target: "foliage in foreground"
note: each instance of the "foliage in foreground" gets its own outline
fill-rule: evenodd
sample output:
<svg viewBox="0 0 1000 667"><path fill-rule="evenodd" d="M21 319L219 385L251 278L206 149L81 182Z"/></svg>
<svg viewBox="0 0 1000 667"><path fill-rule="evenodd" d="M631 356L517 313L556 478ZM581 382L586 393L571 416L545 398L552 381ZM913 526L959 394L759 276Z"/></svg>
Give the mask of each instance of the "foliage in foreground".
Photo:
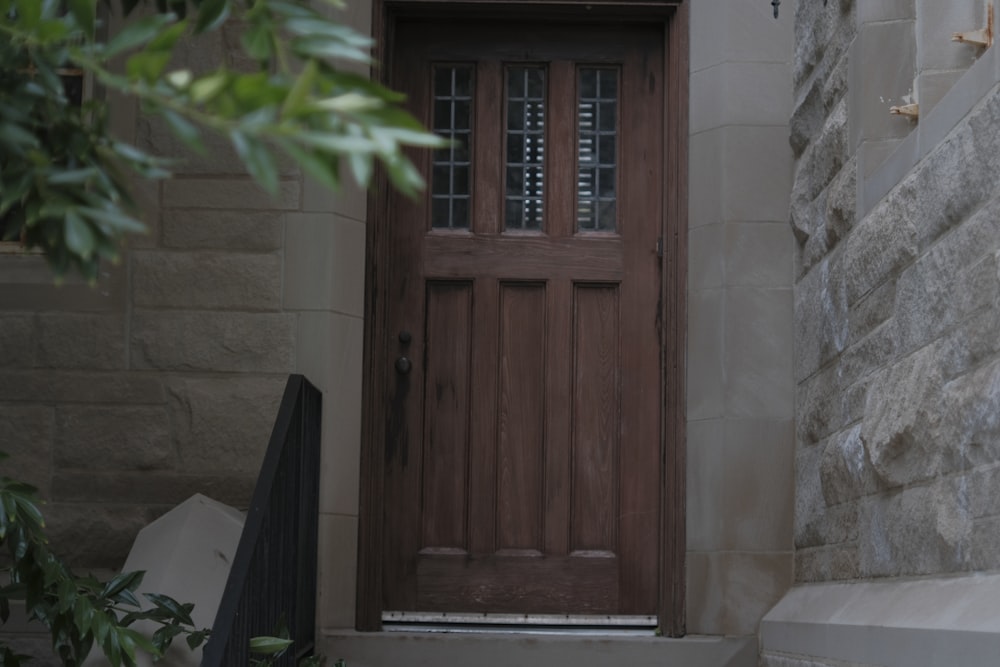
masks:
<svg viewBox="0 0 1000 667"><path fill-rule="evenodd" d="M208 631L197 629L191 617L192 604L180 604L169 596L149 593L143 595L149 601L144 609L135 593L142 580L143 572L123 573L106 582L97 581L96 577L75 575L66 564L48 549L43 519L34 487L5 477L0 478L0 548L4 548L5 564L2 572L9 576L9 583L0 589L0 622L8 622L12 600L23 602L28 619L40 622L49 630L54 654L68 667L79 665L96 645L112 667L135 666L136 652L141 649L156 657L162 656L174 639L182 634L191 648L199 646L208 637ZM0 641L0 663L6 667L18 667L27 657L16 654ZM139 620L149 620L159 626L149 639L132 627Z"/></svg>
<svg viewBox="0 0 1000 667"><path fill-rule="evenodd" d="M275 157L284 152L306 173L332 189L339 185L341 161L359 184L368 185L376 162L381 162L394 186L411 194L423 186L419 173L402 153L403 145L437 147L442 141L426 131L398 106L402 97L343 68L369 65L371 40L327 16L334 10L317 11L308 0L161 0L137 13L135 0L73 0L0 0L0 228L5 238L44 251L58 277L74 268L93 281L102 259L115 259L125 233L143 230L128 192L130 178L168 178L170 163L109 135L106 96L99 93L79 108L68 99L61 76L76 69L91 77L101 91L118 93L139 100L143 113L158 115L191 150L202 151L202 131L217 132L227 137L251 176L269 192L277 192L280 180ZM224 24L242 26L241 59L256 65L237 69L223 63L205 72L171 68L172 55L188 41L221 29ZM127 17L126 27L105 39L107 16L117 10ZM343 0L317 0L337 8Z"/></svg>
<svg viewBox="0 0 1000 667"><path fill-rule="evenodd" d="M35 487L6 477L0 477L0 548L4 548L6 560L0 571L10 582L0 589L0 627L9 620L12 601L23 602L28 620L42 623L51 634L53 652L66 667L79 666L95 646L102 652L111 667L135 667L137 651L145 651L155 659L162 658L175 638L183 635L189 648L195 649L207 639L210 630L197 628L191 616L193 603L180 603L165 594L143 593L148 603L141 605L136 592L143 579L143 572L123 573L104 583L89 575L80 577L48 549L44 521ZM250 652L261 657L251 659L251 667L265 667L272 664L293 648L287 627L282 623L274 635L251 638ZM29 656L17 654L0 639L0 666L19 667L30 661ZM131 627L138 621L151 621L157 628L150 637ZM321 667L324 661L321 656L310 656L301 660L298 667ZM343 661L338 661L335 667L344 667ZM0 461L7 457L0 452Z"/></svg>

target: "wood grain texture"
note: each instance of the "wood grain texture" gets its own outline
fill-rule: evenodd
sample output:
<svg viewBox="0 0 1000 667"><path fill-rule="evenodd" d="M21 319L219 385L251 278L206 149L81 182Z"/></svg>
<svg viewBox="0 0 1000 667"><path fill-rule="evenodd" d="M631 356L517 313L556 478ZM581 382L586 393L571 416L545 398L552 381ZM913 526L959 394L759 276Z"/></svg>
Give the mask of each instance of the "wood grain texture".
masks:
<svg viewBox="0 0 1000 667"><path fill-rule="evenodd" d="M546 396L545 387L546 298L544 284L505 283L500 288L501 312L499 362L500 369L497 414L498 439L496 463L497 507L497 549L544 549L542 535L544 514L543 495Z"/></svg>
<svg viewBox="0 0 1000 667"><path fill-rule="evenodd" d="M376 25L391 42L393 87L404 88L417 115L426 120L429 61L477 63L472 230L464 233L428 233L427 208L397 196L373 198L366 308L366 439L363 473L358 615L359 628L377 629L381 610L461 610L468 600L493 600L495 608L477 607L475 611L547 611L557 613L659 613L663 627L683 631L683 515L676 521L677 502L683 503L683 425L682 394L683 348L673 343L676 332L683 333L683 248L685 164L679 161L686 128L686 71L677 71L677 51L688 26L664 23L665 5L644 9L641 3L592 4L585 14L571 3L536 3L532 17L571 17L576 26L510 21L509 9L490 3L442 4L451 16L464 14L474 20L463 23L444 21L428 5L376 2ZM422 349L425 307L425 282L469 284L468 479L439 492L436 503L465 485L465 546L428 546L411 510L427 490L423 447L414 446L413 435L427 433L424 389L430 385L417 367L406 380L387 370L401 350L395 336L402 325L418 329L413 349ZM577 566L570 554L571 490L576 472L571 461L574 291L603 289L616 284L621 358L618 438L643 445L618 451L614 517L610 549L587 549L589 556L619 554ZM550 107L547 132L546 234L500 234L500 95L478 88L487 80L500 81L503 60L548 62ZM575 203L575 150L564 143L575 131L575 64L621 64L623 73L638 67L635 80L622 86L623 140L620 200L621 236L571 234ZM508 300L508 313L542 310L542 341L543 443L537 471L526 469L530 447L514 442L533 437L527 425L499 428L499 410L527 411L515 401L501 408L501 376L537 373L527 361L502 371L505 286L545 285L540 303L520 292ZM508 522L500 539L499 505L503 486L538 488L541 526ZM457 511L430 531L455 537ZM627 16L648 19L644 26L611 25L605 18ZM685 81L664 86L664 68ZM667 257L660 261L654 248L663 234ZM520 547L541 530L541 548ZM510 469L505 482L496 464L503 457ZM511 516L526 511L505 499ZM416 155L419 168L427 169L426 158ZM596 467L607 466L607 458L595 457ZM497 437L508 438L501 456ZM666 485L680 480L681 494ZM430 39L435 29L449 39ZM669 55L663 52L664 33L669 43Z"/></svg>
<svg viewBox="0 0 1000 667"><path fill-rule="evenodd" d="M472 386L472 283L446 283L431 281L427 287L425 326L425 349L422 360L415 360L424 366L424 428L422 442L423 475L421 489L422 504L419 519L422 524L422 547L469 549L467 529L468 516L470 421Z"/></svg>
<svg viewBox="0 0 1000 667"><path fill-rule="evenodd" d="M619 513L618 482L618 452L621 442L620 332L619 289L617 285L592 286L579 284L574 291L573 353L573 404L571 532L571 549L618 551L617 526Z"/></svg>
<svg viewBox="0 0 1000 667"><path fill-rule="evenodd" d="M614 557L586 555L554 557L533 556L451 557L420 557L417 565L418 605L423 609L440 609L465 612L521 613L530 608L537 613L565 613L567 608L575 609L574 613L611 614L618 608L617 594L618 562Z"/></svg>
<svg viewBox="0 0 1000 667"><path fill-rule="evenodd" d="M436 233L427 235L423 242L424 275L435 278L459 278L473 274L488 275L511 280L529 280L570 278L604 281L620 280L624 272L622 239L608 235L553 238L539 234L505 234L501 236L480 236Z"/></svg>
<svg viewBox="0 0 1000 667"><path fill-rule="evenodd" d="M665 215L663 220L664 264L662 291L664 301L662 335L663 356L662 373L664 403L662 505L660 534L661 546L659 609L659 625L669 637L683 637L686 633L686 602L684 573L686 568L686 370L688 243L688 137L690 25L690 1L681 2L665 25L666 108L672 111L667 116L665 139L666 186L664 190Z"/></svg>

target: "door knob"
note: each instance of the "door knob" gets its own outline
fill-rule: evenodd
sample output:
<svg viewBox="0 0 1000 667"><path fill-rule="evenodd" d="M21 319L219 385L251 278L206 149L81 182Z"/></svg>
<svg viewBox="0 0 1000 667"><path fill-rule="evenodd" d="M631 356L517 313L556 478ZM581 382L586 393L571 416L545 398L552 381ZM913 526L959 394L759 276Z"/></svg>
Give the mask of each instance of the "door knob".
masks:
<svg viewBox="0 0 1000 667"><path fill-rule="evenodd" d="M395 367L398 373L406 375L411 369L412 364L406 356L402 356L397 359L395 363Z"/></svg>
<svg viewBox="0 0 1000 667"><path fill-rule="evenodd" d="M408 344L412 341L412 336L410 332L406 330L402 330L398 335L398 339L401 344Z"/></svg>

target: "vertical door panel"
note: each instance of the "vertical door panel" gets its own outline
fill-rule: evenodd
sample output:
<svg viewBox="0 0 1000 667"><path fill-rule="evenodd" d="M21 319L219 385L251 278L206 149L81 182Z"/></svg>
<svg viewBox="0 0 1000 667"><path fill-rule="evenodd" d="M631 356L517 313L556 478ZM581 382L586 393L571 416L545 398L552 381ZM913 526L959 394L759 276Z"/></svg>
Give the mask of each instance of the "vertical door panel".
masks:
<svg viewBox="0 0 1000 667"><path fill-rule="evenodd" d="M620 392L619 303L617 285L576 285L574 292L573 371L572 507L571 546L572 551L592 551L617 552L618 482L617 456L620 443Z"/></svg>
<svg viewBox="0 0 1000 667"><path fill-rule="evenodd" d="M455 283L431 281L427 284L424 365L425 370L422 501L423 551L428 552L465 552L468 548L466 511L467 507L470 421L470 398L474 391L471 381L472 332L472 283Z"/></svg>
<svg viewBox="0 0 1000 667"><path fill-rule="evenodd" d="M543 554L542 536L544 511L543 488L545 418L545 373L544 354L545 346L546 298L544 284L505 283L500 288L501 319L499 391L497 409L498 440L496 466L497 476L497 550L524 550Z"/></svg>

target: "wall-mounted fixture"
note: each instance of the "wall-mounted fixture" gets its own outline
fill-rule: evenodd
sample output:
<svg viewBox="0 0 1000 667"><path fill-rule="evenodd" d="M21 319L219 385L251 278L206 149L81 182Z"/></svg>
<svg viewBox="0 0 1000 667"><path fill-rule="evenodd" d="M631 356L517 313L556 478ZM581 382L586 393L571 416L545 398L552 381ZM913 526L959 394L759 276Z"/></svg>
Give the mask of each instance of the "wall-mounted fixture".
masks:
<svg viewBox="0 0 1000 667"><path fill-rule="evenodd" d="M901 106L894 106L890 108L890 114L903 116L912 121L916 121L919 117L919 104L914 103Z"/></svg>
<svg viewBox="0 0 1000 667"><path fill-rule="evenodd" d="M992 2L987 2L986 7L986 27L964 32L955 32L952 37L952 41L969 44L983 48L989 48L993 44L994 20L994 8Z"/></svg>

